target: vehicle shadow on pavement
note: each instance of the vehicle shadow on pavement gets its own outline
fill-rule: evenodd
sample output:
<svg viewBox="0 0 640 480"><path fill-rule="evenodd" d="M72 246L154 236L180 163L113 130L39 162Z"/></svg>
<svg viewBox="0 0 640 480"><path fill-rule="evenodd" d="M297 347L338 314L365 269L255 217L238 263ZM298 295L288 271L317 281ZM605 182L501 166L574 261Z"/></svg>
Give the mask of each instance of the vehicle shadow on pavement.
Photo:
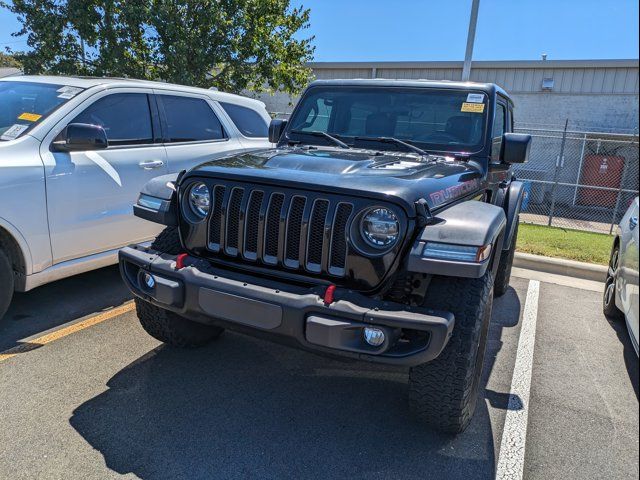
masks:
<svg viewBox="0 0 640 480"><path fill-rule="evenodd" d="M16 293L8 312L0 321L0 352L20 344L19 340L32 336L63 324L123 303L131 298L131 294L122 281L117 266L111 266L45 285L25 293Z"/></svg>
<svg viewBox="0 0 640 480"><path fill-rule="evenodd" d="M636 398L640 400L639 386L640 378L640 366L636 352L632 344L632 341L624 319L618 320L620 321L608 320L607 321L618 337L624 348L623 353L624 361L629 377L630 382L635 392Z"/></svg>
<svg viewBox="0 0 640 480"><path fill-rule="evenodd" d="M486 401L479 401L474 419L467 431L457 437L438 434L420 425L407 409L406 372L375 365L329 359L233 333L226 332L216 343L202 349L187 351L161 346L145 355L112 377L105 392L85 402L74 411L70 423L83 438L103 455L107 466L120 474L133 473L143 479L176 478L449 478L493 478L495 470L494 435ZM499 338L503 327L517 325L519 306L517 296L512 290L503 304L511 303L512 318L502 318L499 312L490 332L492 338ZM492 369L500 343L490 341L484 382Z"/></svg>

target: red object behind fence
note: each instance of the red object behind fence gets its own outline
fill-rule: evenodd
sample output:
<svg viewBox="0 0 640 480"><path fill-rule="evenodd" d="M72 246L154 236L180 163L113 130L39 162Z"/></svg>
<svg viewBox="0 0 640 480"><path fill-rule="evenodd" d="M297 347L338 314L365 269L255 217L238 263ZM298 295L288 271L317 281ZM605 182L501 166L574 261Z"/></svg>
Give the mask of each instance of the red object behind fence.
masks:
<svg viewBox="0 0 640 480"><path fill-rule="evenodd" d="M581 205L606 207L611 208L615 208L618 193L617 191L620 187L624 170L625 158L620 156L613 156L589 154L584 157L580 184L611 188L616 190L606 190L583 188L579 188L578 203Z"/></svg>

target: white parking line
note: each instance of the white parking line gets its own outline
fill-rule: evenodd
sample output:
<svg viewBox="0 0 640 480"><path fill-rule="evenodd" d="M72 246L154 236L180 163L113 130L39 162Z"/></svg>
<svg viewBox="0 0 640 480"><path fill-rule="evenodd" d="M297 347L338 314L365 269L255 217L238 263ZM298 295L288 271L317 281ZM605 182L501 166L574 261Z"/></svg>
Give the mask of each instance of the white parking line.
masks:
<svg viewBox="0 0 640 480"><path fill-rule="evenodd" d="M508 410L506 415L496 474L496 480L522 480L525 455L525 450L532 368L536 329L539 291L540 282L532 279L529 284L525 303L521 328L508 405Z"/></svg>

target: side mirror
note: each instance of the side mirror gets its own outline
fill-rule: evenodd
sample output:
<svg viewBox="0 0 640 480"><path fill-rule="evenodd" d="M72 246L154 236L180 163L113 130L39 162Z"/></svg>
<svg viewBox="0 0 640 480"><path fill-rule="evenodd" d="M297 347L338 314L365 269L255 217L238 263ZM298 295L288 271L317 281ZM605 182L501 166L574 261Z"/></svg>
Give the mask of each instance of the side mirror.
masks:
<svg viewBox="0 0 640 480"><path fill-rule="evenodd" d="M287 124L287 120L279 119L274 119L270 121L269 130L269 143L278 143L280 138L285 130Z"/></svg>
<svg viewBox="0 0 640 480"><path fill-rule="evenodd" d="M101 127L96 125L78 123L74 123L68 125L59 138L52 145L52 150L57 151L85 151L106 149L108 146L108 141L105 130Z"/></svg>
<svg viewBox="0 0 640 480"><path fill-rule="evenodd" d="M506 163L512 164L517 163L523 163L528 162L532 139L531 135L514 133L505 133L503 136L502 145L501 160Z"/></svg>

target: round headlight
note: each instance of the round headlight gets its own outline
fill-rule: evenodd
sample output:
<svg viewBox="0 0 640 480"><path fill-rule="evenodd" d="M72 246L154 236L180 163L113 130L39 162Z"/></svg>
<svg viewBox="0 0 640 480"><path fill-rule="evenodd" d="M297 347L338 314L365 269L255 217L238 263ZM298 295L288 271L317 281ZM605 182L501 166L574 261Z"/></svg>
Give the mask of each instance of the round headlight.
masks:
<svg viewBox="0 0 640 480"><path fill-rule="evenodd" d="M390 210L386 208L376 208L371 210L362 217L361 228L361 232L364 239L369 245L378 248L387 248L395 244L398 239L399 233L399 223L396 215Z"/></svg>
<svg viewBox="0 0 640 480"><path fill-rule="evenodd" d="M204 217L208 214L210 207L210 193L208 187L203 183L199 182L192 185L189 191L189 204L193 213L200 217Z"/></svg>

